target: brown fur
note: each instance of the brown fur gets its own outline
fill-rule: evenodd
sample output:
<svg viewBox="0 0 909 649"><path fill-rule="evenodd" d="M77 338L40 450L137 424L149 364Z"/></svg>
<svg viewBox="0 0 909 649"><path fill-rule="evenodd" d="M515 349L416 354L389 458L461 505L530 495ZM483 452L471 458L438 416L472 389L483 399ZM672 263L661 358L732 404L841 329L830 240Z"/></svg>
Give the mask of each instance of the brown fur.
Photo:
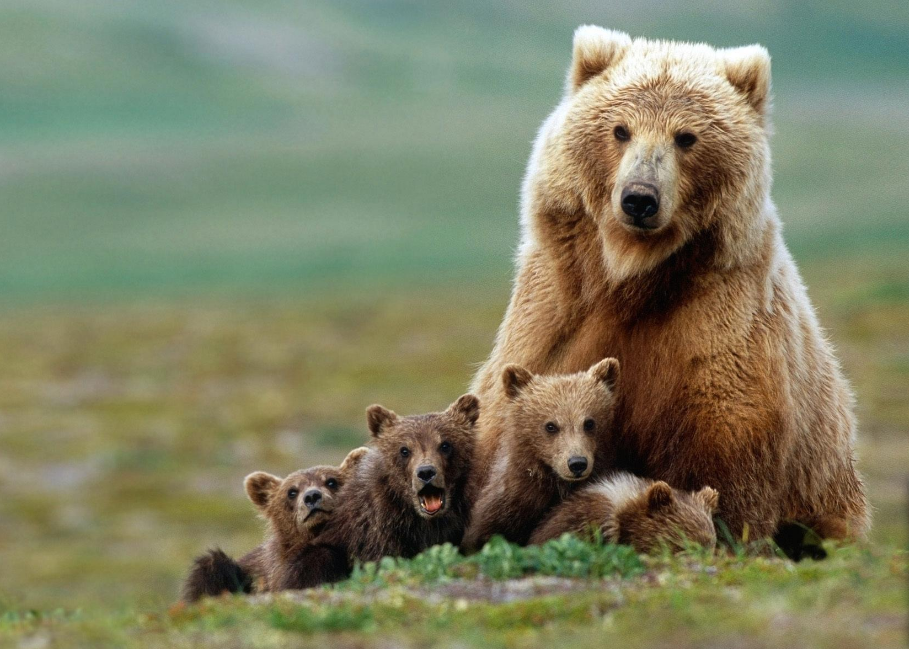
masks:
<svg viewBox="0 0 909 649"><path fill-rule="evenodd" d="M183 599L189 602L227 592L268 592L293 587L300 588L328 581L332 573L332 562L339 563L336 556L314 563L313 569L301 575L295 561L297 556L307 548L333 514L341 495L342 488L366 455L368 449L361 447L350 452L340 467L318 466L292 473L283 479L264 472L251 473L244 482L247 494L268 524L266 541L235 562L220 550L214 550L196 559L183 587ZM322 498L312 509L305 504L307 494L317 492Z"/></svg>
<svg viewBox="0 0 909 649"><path fill-rule="evenodd" d="M667 483L640 478L626 473L620 473L602 481L591 484L578 491L554 509L533 533L530 539L530 544L540 544L566 533L573 533L585 538L598 533L603 541L630 545L640 552L647 553L666 547L675 550L684 549L689 543L711 548L715 546L716 538L712 515L718 504L718 493L710 487L705 487L696 492L686 492L671 488Z"/></svg>
<svg viewBox="0 0 909 649"><path fill-rule="evenodd" d="M411 557L431 546L447 542L459 545L468 521L471 505L467 489L474 449L475 425L479 415L479 401L472 395L463 395L444 412L402 417L376 404L367 410L368 423L375 443L350 483L350 494L356 494L341 505L326 530L318 539L321 546L342 549L350 561L376 561L384 556ZM436 514L430 514L423 506L427 485L444 493L443 505ZM436 475L427 483L418 476L419 470L433 467Z"/></svg>
<svg viewBox="0 0 909 649"><path fill-rule="evenodd" d="M513 296L490 357L475 378L473 389L485 403L480 425L483 445L506 434L503 412L508 401L499 379L506 364L518 363L535 373L575 372L606 356L616 356L623 364L623 387L615 414L621 428L619 466L688 491L712 484L724 494L718 514L738 536L748 527L752 537L772 535L783 521L795 520L833 538L861 537L869 524L863 484L855 469L853 399L829 343L824 338L795 265L782 240L779 220L770 198L768 127L770 56L759 46L719 51L708 46L637 39L594 27L581 27L575 35L575 55L564 100L543 125L533 151L523 189L522 242ZM660 208L649 231L634 227L621 208L622 189L645 181L659 190ZM696 135L696 143L684 149L674 138L683 132ZM619 125L627 131L627 141L616 136Z"/></svg>
<svg viewBox="0 0 909 649"><path fill-rule="evenodd" d="M619 362L611 358L600 362L585 372L567 375L535 376L519 366L509 365L503 372L502 382L507 401L503 406L504 429L499 437L486 439L481 451L483 471L476 476L480 485L470 527L464 539L463 550L476 551L496 533L512 542L524 544L544 514L591 474L596 467L615 463L609 452L613 445L611 434L615 388L619 372ZM579 475L570 470L569 460L582 457L588 464Z"/></svg>

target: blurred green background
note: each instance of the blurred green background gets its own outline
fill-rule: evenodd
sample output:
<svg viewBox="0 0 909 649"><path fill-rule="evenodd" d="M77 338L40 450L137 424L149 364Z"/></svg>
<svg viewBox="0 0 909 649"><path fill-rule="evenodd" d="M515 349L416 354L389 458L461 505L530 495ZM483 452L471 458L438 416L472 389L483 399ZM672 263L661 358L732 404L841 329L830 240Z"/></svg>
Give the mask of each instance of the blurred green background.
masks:
<svg viewBox="0 0 909 649"><path fill-rule="evenodd" d="M460 394L489 349L508 296L517 231L517 192L536 129L559 99L575 26L588 22L643 35L731 46L760 41L774 56L774 196L812 295L859 397L861 463L877 510L874 544L882 548L905 548L909 395L909 4L810 0L678 1L525 3L358 1L7 0L0 10L0 606L113 610L171 603L190 557L214 542L237 554L256 543L262 532L241 490L243 475L258 468L278 473L338 458L365 438L362 409L376 400L402 412L441 408Z"/></svg>

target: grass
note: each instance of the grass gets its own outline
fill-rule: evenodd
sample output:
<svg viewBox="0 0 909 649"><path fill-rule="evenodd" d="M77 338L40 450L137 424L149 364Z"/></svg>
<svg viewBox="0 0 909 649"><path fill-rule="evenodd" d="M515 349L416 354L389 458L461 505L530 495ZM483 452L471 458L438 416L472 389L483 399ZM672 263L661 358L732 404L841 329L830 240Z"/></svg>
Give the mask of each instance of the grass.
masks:
<svg viewBox="0 0 909 649"><path fill-rule="evenodd" d="M511 646L541 645L563 637L583 647L610 639L632 646L776 646L781 643L832 648L900 646L905 638L907 513L909 338L909 303L901 259L863 255L806 262L805 278L856 390L860 416L859 455L876 516L869 542L833 550L828 561L797 563L746 554L644 558L609 547L599 550L580 544L542 558L503 545L467 562L442 547L414 560L366 567L348 584L286 599L213 601L197 609L171 609L190 558L215 543L236 555L258 543L262 530L242 492L242 477L256 468L283 474L305 465L339 461L349 447L366 439L363 405L378 401L405 413L440 408L464 390L476 363L483 359L505 303L508 286L484 289L440 285L434 292L370 292L249 299L22 306L0 317L0 446L0 508L3 567L1 644L45 640L53 646L207 646L307 644L370 646L391 642Z"/></svg>
<svg viewBox="0 0 909 649"><path fill-rule="evenodd" d="M741 2L706 12L682 3L647 1L628 7L583 1L540 9L467 0L455 5L390 2L256 2L233 0L215 12L201 3L99 0L71 9L54 0L36 0L0 6L0 143L4 153L0 163L0 299L7 303L219 293L255 295L325 287L400 286L402 282L431 287L443 282L498 282L509 273L509 255L517 238L516 198L531 139L559 97L569 57L571 30L590 21L652 36L707 41L722 46L762 41L774 55L776 197L786 221L789 242L800 254L820 256L860 245L871 250L909 247L905 148L909 14L900 2L874 12L842 2L783 0L767 11L760 2ZM867 227L869 207L876 227Z"/></svg>
<svg viewBox="0 0 909 649"><path fill-rule="evenodd" d="M437 548L410 561L383 561L384 566L358 571L351 580L336 587L250 598L227 597L190 607L179 605L155 614L123 613L99 620L79 613L6 613L0 617L0 638L42 639L61 647L109 644L119 646L324 646L427 646L548 646L556 642L585 647L616 641L631 647L752 647L775 646L834 647L901 646L904 640L906 555L882 556L864 548L837 549L827 561L795 563L766 557L696 551L680 555L640 558L626 548L586 546L588 551L621 559L602 576L586 575L586 580L536 576L517 580L509 558L523 551L503 542L471 567L483 566L481 576L452 570L470 564L453 551ZM555 572L574 572L561 547ZM574 552L587 544L575 542ZM567 538L548 545L567 544Z"/></svg>

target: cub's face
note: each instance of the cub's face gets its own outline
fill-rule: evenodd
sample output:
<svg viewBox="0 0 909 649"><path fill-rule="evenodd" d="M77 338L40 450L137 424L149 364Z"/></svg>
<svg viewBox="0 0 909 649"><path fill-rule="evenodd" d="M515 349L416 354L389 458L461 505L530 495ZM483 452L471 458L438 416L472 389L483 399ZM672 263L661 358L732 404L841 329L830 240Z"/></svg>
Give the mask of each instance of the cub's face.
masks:
<svg viewBox="0 0 909 649"><path fill-rule="evenodd" d="M277 532L289 535L306 532L325 522L337 504L339 492L367 452L364 446L350 452L340 467L318 466L294 472L283 479L264 472L251 473L245 480L247 495L263 516L270 521Z"/></svg>
<svg viewBox="0 0 909 649"><path fill-rule="evenodd" d="M719 215L762 209L765 188L769 186L769 158L765 121L770 81L770 63L767 51L758 46L719 50L703 45L629 39L628 35L593 27L581 27L576 33L561 139L565 158L560 164L568 164L583 184L579 189L587 210L598 219L609 263L615 273L626 276L660 262L698 233L711 229ZM727 224L730 236L749 227L748 223Z"/></svg>
<svg viewBox="0 0 909 649"><path fill-rule="evenodd" d="M686 545L694 544L710 548L716 545L716 534L712 517L718 505L719 493L709 486L693 493L671 488L666 482L659 481L651 485L643 495L622 509L617 516L618 542L634 546L640 552L652 552L666 546L671 550L683 550Z"/></svg>
<svg viewBox="0 0 909 649"><path fill-rule="evenodd" d="M570 375L549 376L532 374L520 366L508 365L502 373L505 393L510 402L509 419L509 432L524 450L549 466L559 479L571 482L585 480L592 473L598 443L608 434L612 423L616 385L619 373L619 362L612 357L595 364L586 372Z"/></svg>
<svg viewBox="0 0 909 649"><path fill-rule="evenodd" d="M443 518L454 505L455 499L464 497L459 487L467 475L473 455L475 425L479 414L479 401L472 395L464 395L442 413L401 417L379 405L373 405L367 411L368 424L376 445L390 471L389 484L396 492L411 502L416 512L425 519Z"/></svg>

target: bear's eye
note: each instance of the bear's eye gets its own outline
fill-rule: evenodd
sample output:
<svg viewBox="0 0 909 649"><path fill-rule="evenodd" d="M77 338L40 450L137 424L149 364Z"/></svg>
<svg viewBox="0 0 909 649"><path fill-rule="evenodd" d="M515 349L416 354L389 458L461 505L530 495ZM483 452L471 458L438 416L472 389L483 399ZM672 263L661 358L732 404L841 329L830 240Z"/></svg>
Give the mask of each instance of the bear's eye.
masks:
<svg viewBox="0 0 909 649"><path fill-rule="evenodd" d="M401 447L400 451L400 455L404 458L408 458L410 454L410 450L406 447Z"/></svg>
<svg viewBox="0 0 909 649"><path fill-rule="evenodd" d="M630 134L626 127L620 125L615 127L613 132L616 139L623 142L630 140Z"/></svg>
<svg viewBox="0 0 909 649"><path fill-rule="evenodd" d="M338 487L338 483L336 479L334 478L330 478L325 482L325 486L331 489L334 489Z"/></svg>
<svg viewBox="0 0 909 649"><path fill-rule="evenodd" d="M694 134L686 132L676 134L675 139L676 145L684 149L689 148L695 144L697 140L697 138Z"/></svg>
<svg viewBox="0 0 909 649"><path fill-rule="evenodd" d="M295 500L298 495L299 491L295 488L293 488L289 490L287 495L290 500Z"/></svg>
<svg viewBox="0 0 909 649"><path fill-rule="evenodd" d="M589 433L594 431L596 427L595 421L591 418L586 418L583 423L583 427L584 431Z"/></svg>
<svg viewBox="0 0 909 649"><path fill-rule="evenodd" d="M553 422L549 422L545 424L545 429L547 433L553 434L557 433L559 431L559 427Z"/></svg>
<svg viewBox="0 0 909 649"><path fill-rule="evenodd" d="M448 442L446 441L441 443L440 447L439 447L442 454L447 455L451 452L452 448L452 445Z"/></svg>

